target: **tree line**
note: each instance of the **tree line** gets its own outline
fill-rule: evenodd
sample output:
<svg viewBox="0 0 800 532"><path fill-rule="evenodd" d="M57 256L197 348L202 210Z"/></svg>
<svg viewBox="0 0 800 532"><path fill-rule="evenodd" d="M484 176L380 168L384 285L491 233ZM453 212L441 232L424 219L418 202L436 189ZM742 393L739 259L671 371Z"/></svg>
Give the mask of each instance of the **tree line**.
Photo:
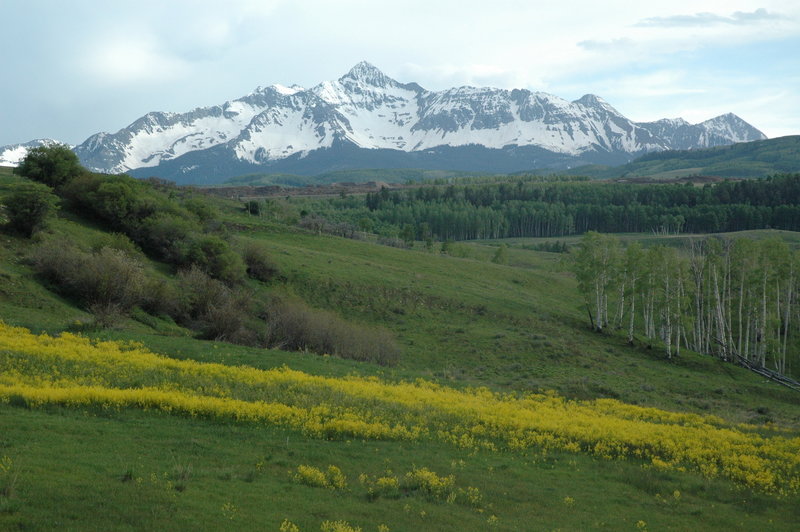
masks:
<svg viewBox="0 0 800 532"><path fill-rule="evenodd" d="M755 180L728 181L697 187L691 185L610 183L584 181L527 181L493 182L468 185L430 186L401 190L386 190L367 194L362 203L354 198L336 198L316 206L316 212L325 217L395 233L408 224L413 228L417 239L425 240L424 230L439 240L524 237L549 237L579 234L592 230L603 232L707 233L769 228L800 230L800 173Z"/></svg>
<svg viewBox="0 0 800 532"><path fill-rule="evenodd" d="M638 333L651 341L660 341L668 358L679 355L682 347L730 361L740 361L786 374L797 367L798 358L796 338L800 324L797 302L800 295L800 286L797 282L800 252L791 250L784 241L712 238L693 241L686 249L658 246L645 249L635 242L624 248L616 237L588 231L574 254L574 268L592 326L595 330L624 329L631 344Z"/></svg>

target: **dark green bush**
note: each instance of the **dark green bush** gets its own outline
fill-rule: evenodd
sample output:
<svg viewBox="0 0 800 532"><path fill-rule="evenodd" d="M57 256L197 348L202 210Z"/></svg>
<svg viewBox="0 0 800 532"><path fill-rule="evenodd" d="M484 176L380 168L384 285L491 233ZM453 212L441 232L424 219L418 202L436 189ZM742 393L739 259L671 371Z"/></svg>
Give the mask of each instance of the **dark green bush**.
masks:
<svg viewBox="0 0 800 532"><path fill-rule="evenodd" d="M85 172L76 155L68 146L61 144L57 144L50 146L41 146L30 149L20 164L14 171L14 173L56 188L66 184Z"/></svg>
<svg viewBox="0 0 800 532"><path fill-rule="evenodd" d="M109 248L121 251L127 255L139 259L142 253L136 244L126 235L122 233L103 233L95 238L91 245L91 251L97 252L104 248Z"/></svg>
<svg viewBox="0 0 800 532"><path fill-rule="evenodd" d="M134 239L140 243L145 251L154 256L171 264L182 265L190 262L190 254L198 228L195 221L164 212L160 212L144 219L136 231Z"/></svg>
<svg viewBox="0 0 800 532"><path fill-rule="evenodd" d="M198 267L213 278L221 280L229 284L234 284L244 280L246 268L241 256L231 249L229 245L219 237L214 235L202 235L192 243L189 251L188 262Z"/></svg>
<svg viewBox="0 0 800 532"><path fill-rule="evenodd" d="M204 224L219 218L219 212L217 208L204 199L199 197L193 197L183 201L183 206L190 212L195 215L200 222Z"/></svg>
<svg viewBox="0 0 800 532"><path fill-rule="evenodd" d="M14 186L10 195L5 198L3 202L8 216L10 226L25 237L30 237L35 232L44 227L49 216L58 209L58 197L53 194L50 187L37 183L23 183Z"/></svg>
<svg viewBox="0 0 800 532"><path fill-rule="evenodd" d="M267 249L262 243L253 241L246 241L241 247L241 255L246 267L247 275L252 278L264 282L268 282L274 278L279 272L277 265L273 262Z"/></svg>

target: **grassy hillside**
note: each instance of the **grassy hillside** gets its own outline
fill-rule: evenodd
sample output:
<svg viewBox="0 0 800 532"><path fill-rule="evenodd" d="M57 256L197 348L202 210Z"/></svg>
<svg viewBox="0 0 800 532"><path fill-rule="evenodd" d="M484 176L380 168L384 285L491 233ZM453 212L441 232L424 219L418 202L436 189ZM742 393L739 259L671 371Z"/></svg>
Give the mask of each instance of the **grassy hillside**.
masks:
<svg viewBox="0 0 800 532"><path fill-rule="evenodd" d="M799 517L797 449L800 432L800 396L744 370L688 351L670 362L643 343L628 347L622 336L591 333L572 276L564 272L561 255L525 249L529 241L512 242L507 266L489 262L497 243L462 244L462 258L427 252L419 243L412 251L318 234L245 213L238 203L212 199L230 236L265 243L280 274L268 284L247 280L247 289L262 298L272 293L294 294L353 323L387 327L396 335L402 356L395 366L195 339L192 332L161 316L135 311L111 328L93 328L90 315L77 302L55 294L36 278L26 258L36 243L10 233L0 233L0 321L54 336L69 330L99 341L137 342L140 346L106 344L96 348L79 337L36 337L4 327L0 374L0 529L48 530L233 529L272 530L320 530L324 522L344 521L366 530L527 530L578 529L760 529L793 530ZM48 231L90 243L107 235L104 225L63 209ZM19 179L0 169L0 198ZM147 269L168 279L172 274L167 265L147 259ZM718 444L708 448L694 447L694 429ZM774 471L773 477L747 477L747 463L754 464L753 473ZM652 442L665 442L675 432L675 443L660 447Z"/></svg>
<svg viewBox="0 0 800 532"><path fill-rule="evenodd" d="M587 175L597 178L639 177L643 176L665 180L697 175L739 178L752 178L783 173L797 172L800 168L800 136L787 136L778 138L699 150L683 151L670 151L647 154L625 165L617 167L589 166L576 168L568 172L574 175Z"/></svg>

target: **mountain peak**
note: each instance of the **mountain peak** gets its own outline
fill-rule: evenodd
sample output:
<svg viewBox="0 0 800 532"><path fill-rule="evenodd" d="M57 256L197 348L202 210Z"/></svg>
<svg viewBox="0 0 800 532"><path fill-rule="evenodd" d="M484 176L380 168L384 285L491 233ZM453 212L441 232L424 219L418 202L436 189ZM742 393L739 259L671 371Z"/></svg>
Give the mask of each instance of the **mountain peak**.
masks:
<svg viewBox="0 0 800 532"><path fill-rule="evenodd" d="M352 80L359 81L376 86L385 86L397 83L387 76L375 66L366 61L361 61L350 69L345 75L340 78L340 81Z"/></svg>
<svg viewBox="0 0 800 532"><path fill-rule="evenodd" d="M705 121L704 123L718 123L723 122L732 123L736 124L745 122L741 118L732 112L727 112L729 113L722 114Z"/></svg>
<svg viewBox="0 0 800 532"><path fill-rule="evenodd" d="M452 169L485 157L485 168L522 170L527 168L566 167L578 161L603 163L624 162L640 152L668 149L693 149L763 138L762 134L733 115L724 115L703 125L690 126L674 120L640 124L630 121L599 96L588 94L573 102L549 94L521 90L463 87L428 92L415 83L399 83L367 61L360 61L338 80L325 81L304 91L301 87L273 85L224 104L179 114L149 113L115 134L94 135L74 150L86 167L102 172L160 172L162 176L179 176L184 183L190 174L207 179L204 172L241 172L269 168L330 168L336 165L364 164L368 161L405 161L400 165L429 163ZM313 152L316 163L305 158Z"/></svg>
<svg viewBox="0 0 800 532"><path fill-rule="evenodd" d="M752 126L737 115L729 112L704 121L700 125L712 132L731 139L735 142L745 142L751 140L763 140L768 138L765 134Z"/></svg>
<svg viewBox="0 0 800 532"><path fill-rule="evenodd" d="M574 102L575 103L582 105L586 107L601 108L611 113L619 115L620 113L614 108L605 100L597 95L591 94L586 94Z"/></svg>

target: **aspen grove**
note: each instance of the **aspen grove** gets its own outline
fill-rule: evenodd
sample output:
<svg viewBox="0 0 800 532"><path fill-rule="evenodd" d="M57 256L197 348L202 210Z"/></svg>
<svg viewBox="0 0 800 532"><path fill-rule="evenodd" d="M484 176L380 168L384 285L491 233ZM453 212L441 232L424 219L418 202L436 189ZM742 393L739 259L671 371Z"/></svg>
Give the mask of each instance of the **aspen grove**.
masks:
<svg viewBox="0 0 800 532"><path fill-rule="evenodd" d="M578 247L573 265L593 329L600 331L610 328L626 330L628 342L633 343L638 333L649 341L661 341L667 359L679 355L682 348L757 367L771 369L783 375L791 374L797 367L796 336L800 320L796 303L798 296L797 270L800 263L800 252L791 250L785 243L777 240L762 240L710 238L692 241L687 248L656 246L645 249L635 242L624 248L616 237L588 231Z"/></svg>

